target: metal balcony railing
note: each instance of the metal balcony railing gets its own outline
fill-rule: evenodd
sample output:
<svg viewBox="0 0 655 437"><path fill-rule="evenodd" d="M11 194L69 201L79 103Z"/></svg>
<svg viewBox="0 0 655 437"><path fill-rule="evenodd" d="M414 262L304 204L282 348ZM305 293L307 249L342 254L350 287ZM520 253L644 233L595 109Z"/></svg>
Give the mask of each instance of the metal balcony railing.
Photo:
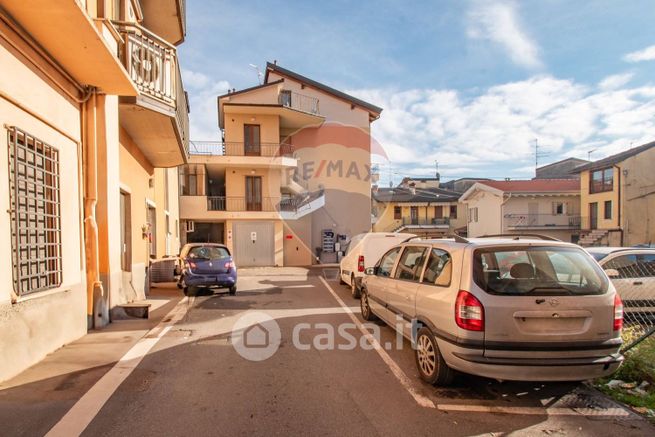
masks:
<svg viewBox="0 0 655 437"><path fill-rule="evenodd" d="M402 227L407 226L437 227L448 227L450 224L450 218L446 217L440 218L420 218L402 217L404 218L395 220L392 224L388 226L387 231L395 231Z"/></svg>
<svg viewBox="0 0 655 437"><path fill-rule="evenodd" d="M300 111L316 115L320 115L319 100L320 99L287 90L282 90L278 96L278 103L286 107Z"/></svg>
<svg viewBox="0 0 655 437"><path fill-rule="evenodd" d="M190 145L190 153L193 155L233 156L253 156L274 157L289 156L293 155L294 148L291 144L279 143L266 143L252 144L241 142L227 142L223 143L219 142L203 141L192 141Z"/></svg>
<svg viewBox="0 0 655 437"><path fill-rule="evenodd" d="M280 203L280 198L268 197L264 197L257 199L249 199L245 197L207 196L207 207L208 211L226 211L231 212L261 211L268 212L277 211Z"/></svg>
<svg viewBox="0 0 655 437"><path fill-rule="evenodd" d="M534 227L565 228L579 228L581 224L581 219L580 215L565 215L543 214L506 214L504 217L504 223L506 228L530 228Z"/></svg>

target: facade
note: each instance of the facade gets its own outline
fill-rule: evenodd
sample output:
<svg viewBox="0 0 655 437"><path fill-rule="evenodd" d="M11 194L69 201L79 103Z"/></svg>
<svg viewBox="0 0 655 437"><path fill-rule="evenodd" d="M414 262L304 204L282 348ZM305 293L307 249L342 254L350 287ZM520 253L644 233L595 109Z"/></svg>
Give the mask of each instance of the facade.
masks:
<svg viewBox="0 0 655 437"><path fill-rule="evenodd" d="M380 188L374 189L372 195L373 215L375 219L373 226L373 232L405 232L428 238L438 238L455 233L465 232L466 220L466 208L458 202L460 194L455 192L439 188L437 180L424 181L420 180L404 180L400 186L393 188Z"/></svg>
<svg viewBox="0 0 655 437"><path fill-rule="evenodd" d="M579 181L574 179L553 179L549 180L488 181L476 183L461 196L460 201L467 206L467 225L469 237L500 234L540 234L556 238L564 241L577 242L580 234L580 200Z"/></svg>
<svg viewBox="0 0 655 437"><path fill-rule="evenodd" d="M356 234L370 230L370 123L378 117L382 109L269 62L263 85L229 93L218 97L219 125L223 132L223 143L192 143L190 162L180 169L180 204L183 242L204 241L224 243L232 250L237 266L311 265L318 259L324 262L336 261L335 243Z"/></svg>
<svg viewBox="0 0 655 437"><path fill-rule="evenodd" d="M568 158L544 166L538 167L535 172L535 179L579 179L579 173L575 171L579 167L588 163L590 161L576 158Z"/></svg>
<svg viewBox="0 0 655 437"><path fill-rule="evenodd" d="M61 346L84 335L89 328L105 326L120 304L144 298L148 258L177 251L173 224L169 234L164 223L178 220L176 166L185 162L188 116L174 45L156 36L145 24L177 30L171 41L183 41L183 0L68 1L32 0L23 2L0 0L0 130L0 170L5 214L0 217L0 246L5 253L0 291L0 348L7 359L0 362L0 381L9 378ZM144 22L146 10L177 11L173 14L156 12ZM147 220L148 204L155 208Z"/></svg>
<svg viewBox="0 0 655 437"><path fill-rule="evenodd" d="M651 142L585 165L578 168L581 184L581 209L583 213L582 226L584 234L580 244L591 245L628 246L646 243L652 243L655 239L655 217L651 216L655 203L655 175L652 170L655 163L655 142Z"/></svg>

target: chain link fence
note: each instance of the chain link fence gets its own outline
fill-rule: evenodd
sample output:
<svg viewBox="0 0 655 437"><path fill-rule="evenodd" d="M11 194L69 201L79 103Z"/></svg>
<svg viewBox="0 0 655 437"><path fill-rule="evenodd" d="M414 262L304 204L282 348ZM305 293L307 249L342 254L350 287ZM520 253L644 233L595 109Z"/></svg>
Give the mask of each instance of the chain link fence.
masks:
<svg viewBox="0 0 655 437"><path fill-rule="evenodd" d="M631 251L631 253L621 254L603 263L603 267L613 283L623 302L624 316L624 353L636 346L655 332L655 252L650 251L642 253Z"/></svg>

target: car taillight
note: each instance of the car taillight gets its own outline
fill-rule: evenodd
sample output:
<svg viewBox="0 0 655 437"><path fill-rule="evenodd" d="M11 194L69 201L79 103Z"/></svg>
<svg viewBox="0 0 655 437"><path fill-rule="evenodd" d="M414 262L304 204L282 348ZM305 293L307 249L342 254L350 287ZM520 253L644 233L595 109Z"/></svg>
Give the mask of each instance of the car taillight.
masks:
<svg viewBox="0 0 655 437"><path fill-rule="evenodd" d="M224 264L225 269L229 269L228 270L233 267L233 263L229 261Z"/></svg>
<svg viewBox="0 0 655 437"><path fill-rule="evenodd" d="M365 270L365 260L363 255L360 255L358 258L358 272L364 272Z"/></svg>
<svg viewBox="0 0 655 437"><path fill-rule="evenodd" d="M188 262L188 265L190 269L195 269L197 267L196 263L192 262Z"/></svg>
<svg viewBox="0 0 655 437"><path fill-rule="evenodd" d="M473 331L484 331L484 309L480 301L468 291L460 290L457 296L455 308L455 318L458 326L463 329Z"/></svg>
<svg viewBox="0 0 655 437"><path fill-rule="evenodd" d="M621 331L623 324L623 305L620 296L616 293L614 300L614 316L613 327L614 331Z"/></svg>

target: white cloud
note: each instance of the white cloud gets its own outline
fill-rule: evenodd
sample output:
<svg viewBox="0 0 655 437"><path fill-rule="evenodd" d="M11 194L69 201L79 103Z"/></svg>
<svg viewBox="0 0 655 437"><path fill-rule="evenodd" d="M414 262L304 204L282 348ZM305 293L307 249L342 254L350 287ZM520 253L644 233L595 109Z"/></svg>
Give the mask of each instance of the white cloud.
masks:
<svg viewBox="0 0 655 437"><path fill-rule="evenodd" d="M349 91L349 92L384 108L381 118L372 125L372 134L388 154L389 164L400 172L430 175L435 161L439 161L442 175L449 177L480 175L499 177L526 174L526 169L533 168L534 156L533 140L537 137L543 151L550 154L542 162L553 162L568 156L586 158L588 150L597 149L592 158L598 159L627 148L630 144L639 145L655 139L655 85L622 89L601 89L546 75L539 75L525 80L490 87L474 98L466 98L454 90L416 89L408 90L374 89Z"/></svg>
<svg viewBox="0 0 655 437"><path fill-rule="evenodd" d="M468 13L467 34L469 38L490 41L499 45L505 50L512 61L518 65L532 69L540 68L542 64L539 54L539 49L537 45L523 28L518 15L517 6L513 1L490 2L478 0L473 2L472 6Z"/></svg>
<svg viewBox="0 0 655 437"><path fill-rule="evenodd" d="M636 51L626 54L623 58L624 61L633 63L637 62L646 61L650 61L655 60L655 45L651 45L641 50Z"/></svg>
<svg viewBox="0 0 655 437"><path fill-rule="evenodd" d="M629 72L627 73L617 74L608 76L601 81L600 81L598 85L600 89L605 90L612 90L623 87L625 85L633 78L634 74Z"/></svg>
<svg viewBox="0 0 655 437"><path fill-rule="evenodd" d="M226 93L230 86L229 82L222 80L214 80L202 73L189 70L183 68L182 73L184 85L188 91L190 110L190 139L203 141L210 140L220 140L221 136L218 125L217 104L217 96Z"/></svg>

